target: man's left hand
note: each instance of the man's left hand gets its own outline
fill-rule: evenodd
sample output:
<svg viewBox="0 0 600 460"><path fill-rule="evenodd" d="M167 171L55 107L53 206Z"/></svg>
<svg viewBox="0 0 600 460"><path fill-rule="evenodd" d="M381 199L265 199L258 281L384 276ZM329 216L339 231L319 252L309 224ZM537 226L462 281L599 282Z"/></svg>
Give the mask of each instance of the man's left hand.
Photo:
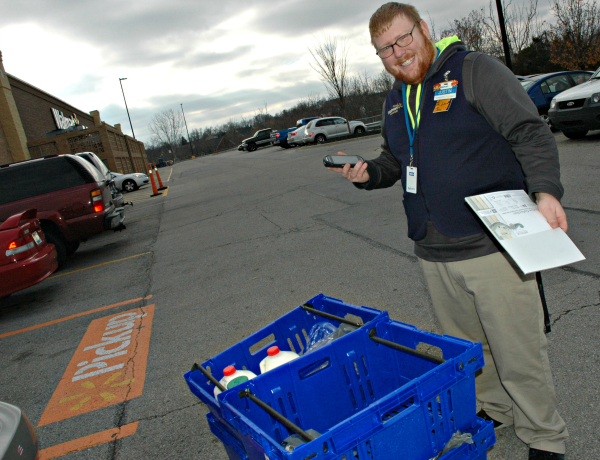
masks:
<svg viewBox="0 0 600 460"><path fill-rule="evenodd" d="M559 200L552 195L547 193L540 192L535 194L539 211L546 219L552 228L560 227L563 231L567 231L568 227L566 214Z"/></svg>

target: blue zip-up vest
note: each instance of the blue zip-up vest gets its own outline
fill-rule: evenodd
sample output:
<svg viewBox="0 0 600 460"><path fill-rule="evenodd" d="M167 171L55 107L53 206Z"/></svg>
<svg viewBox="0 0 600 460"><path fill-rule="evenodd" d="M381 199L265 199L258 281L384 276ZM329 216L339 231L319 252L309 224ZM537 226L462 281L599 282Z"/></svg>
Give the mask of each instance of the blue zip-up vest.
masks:
<svg viewBox="0 0 600 460"><path fill-rule="evenodd" d="M408 236L415 241L425 238L428 218L432 221L438 231L449 237L464 237L483 232L484 228L465 202L463 198L474 195L505 190L525 189L524 174L508 142L488 124L484 117L471 107L463 92L462 69L464 58L469 51L460 51L449 57L442 67L427 83L423 92L419 127L414 142L414 157L413 166L417 167L418 186L416 194L406 192L406 168L409 164L410 146L402 105L402 92L393 88L386 100L385 131L390 150L402 166L403 201L408 221ZM432 113L435 106L433 84L445 81L444 76L449 70L448 80L458 80L457 95L447 112Z"/></svg>

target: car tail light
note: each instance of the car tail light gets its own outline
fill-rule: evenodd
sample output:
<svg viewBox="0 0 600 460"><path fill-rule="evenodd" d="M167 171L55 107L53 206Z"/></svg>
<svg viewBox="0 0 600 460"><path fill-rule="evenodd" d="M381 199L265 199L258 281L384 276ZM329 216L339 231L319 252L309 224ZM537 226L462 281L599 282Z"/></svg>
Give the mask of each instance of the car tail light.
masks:
<svg viewBox="0 0 600 460"><path fill-rule="evenodd" d="M275 137L278 138L279 138L280 134L281 133L276 133Z"/></svg>
<svg viewBox="0 0 600 460"><path fill-rule="evenodd" d="M294 136L298 133L295 132L292 132L291 135Z"/></svg>
<svg viewBox="0 0 600 460"><path fill-rule="evenodd" d="M311 133L310 132L309 137L312 137L313 135L313 133Z"/></svg>
<svg viewBox="0 0 600 460"><path fill-rule="evenodd" d="M91 192L92 203L94 207L94 211L96 212L100 212L104 210L104 204L101 190L97 189Z"/></svg>
<svg viewBox="0 0 600 460"><path fill-rule="evenodd" d="M35 246L33 239L30 235L25 235L25 236L12 241L8 245L6 251L6 256L9 257L20 254L27 251L31 249Z"/></svg>

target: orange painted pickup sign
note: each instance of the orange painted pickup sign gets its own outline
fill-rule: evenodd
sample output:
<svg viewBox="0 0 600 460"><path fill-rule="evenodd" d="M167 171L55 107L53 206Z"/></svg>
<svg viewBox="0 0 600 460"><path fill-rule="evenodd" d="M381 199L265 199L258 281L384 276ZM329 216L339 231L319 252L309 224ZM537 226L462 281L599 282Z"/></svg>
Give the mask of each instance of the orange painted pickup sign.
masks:
<svg viewBox="0 0 600 460"><path fill-rule="evenodd" d="M145 380L146 368L154 309L154 304L92 321L87 330L41 418L38 426L42 426L138 397L142 395Z"/></svg>

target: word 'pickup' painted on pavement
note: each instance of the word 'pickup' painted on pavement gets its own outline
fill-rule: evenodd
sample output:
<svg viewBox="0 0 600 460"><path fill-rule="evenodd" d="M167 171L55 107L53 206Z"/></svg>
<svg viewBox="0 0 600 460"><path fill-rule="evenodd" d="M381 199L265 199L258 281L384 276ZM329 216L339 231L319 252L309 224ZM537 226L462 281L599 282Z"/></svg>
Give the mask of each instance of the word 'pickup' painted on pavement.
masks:
<svg viewBox="0 0 600 460"><path fill-rule="evenodd" d="M38 426L42 426L138 397L142 395L145 380L146 368L154 309L154 304L92 321L87 330L41 418Z"/></svg>

